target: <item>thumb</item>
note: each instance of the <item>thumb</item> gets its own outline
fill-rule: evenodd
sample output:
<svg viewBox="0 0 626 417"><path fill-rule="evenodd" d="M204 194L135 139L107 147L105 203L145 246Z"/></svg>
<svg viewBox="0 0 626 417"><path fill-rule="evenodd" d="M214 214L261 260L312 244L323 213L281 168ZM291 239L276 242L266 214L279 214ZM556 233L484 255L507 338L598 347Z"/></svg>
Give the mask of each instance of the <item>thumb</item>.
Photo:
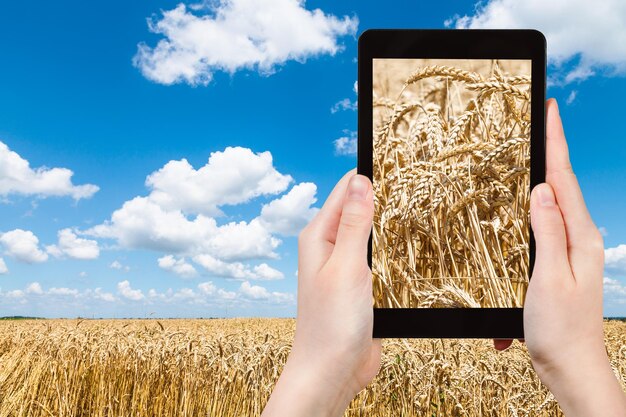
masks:
<svg viewBox="0 0 626 417"><path fill-rule="evenodd" d="M356 174L350 180L344 198L335 244L332 256L338 261L349 267L357 266L367 261L367 253L368 241L371 231L374 208L372 184L368 178L362 175Z"/></svg>
<svg viewBox="0 0 626 417"><path fill-rule="evenodd" d="M560 209L557 204L554 192L551 186L546 183L541 183L534 188L531 194L531 221L535 242L536 249L535 264L533 272L533 276L542 277L556 276L555 272L560 271L562 267L568 268L569 264L568 257L566 232L563 217ZM535 273L543 270L551 272L545 274L539 274Z"/></svg>

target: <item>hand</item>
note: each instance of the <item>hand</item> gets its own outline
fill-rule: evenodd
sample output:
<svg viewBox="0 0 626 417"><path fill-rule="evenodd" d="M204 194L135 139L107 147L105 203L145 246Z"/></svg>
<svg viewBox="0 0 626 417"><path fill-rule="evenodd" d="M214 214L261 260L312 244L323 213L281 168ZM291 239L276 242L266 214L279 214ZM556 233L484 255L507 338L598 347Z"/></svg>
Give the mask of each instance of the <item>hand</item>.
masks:
<svg viewBox="0 0 626 417"><path fill-rule="evenodd" d="M602 237L589 215L580 189L569 160L568 150L556 101L550 99L547 104L546 159L546 183L537 185L531 193L531 221L536 242L536 259L524 306L524 324L525 338L534 368L542 381L553 393L567 416L626 416L626 399L610 367L604 343L602 307L604 250Z"/></svg>
<svg viewBox="0 0 626 417"><path fill-rule="evenodd" d="M372 380L380 368L381 340L372 338L373 320L372 276L367 261L367 246L372 224L374 206L372 185L367 177L355 174L353 169L340 180L315 218L304 228L299 237L298 292L298 307L295 337L292 350L279 380L262 416L341 416L352 399Z"/></svg>

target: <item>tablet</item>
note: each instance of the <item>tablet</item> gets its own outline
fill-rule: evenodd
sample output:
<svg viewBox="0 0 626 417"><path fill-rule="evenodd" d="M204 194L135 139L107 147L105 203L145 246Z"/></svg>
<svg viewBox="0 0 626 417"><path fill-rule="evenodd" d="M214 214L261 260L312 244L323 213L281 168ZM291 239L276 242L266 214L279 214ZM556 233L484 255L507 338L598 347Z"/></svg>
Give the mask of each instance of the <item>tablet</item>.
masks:
<svg viewBox="0 0 626 417"><path fill-rule="evenodd" d="M544 36L536 30L369 30L360 35L358 58L358 172L373 180L375 212L368 256L372 271L374 310L374 337L487 338L523 338L523 305L534 261L534 240L530 224L530 190L545 179L545 112L546 44Z"/></svg>

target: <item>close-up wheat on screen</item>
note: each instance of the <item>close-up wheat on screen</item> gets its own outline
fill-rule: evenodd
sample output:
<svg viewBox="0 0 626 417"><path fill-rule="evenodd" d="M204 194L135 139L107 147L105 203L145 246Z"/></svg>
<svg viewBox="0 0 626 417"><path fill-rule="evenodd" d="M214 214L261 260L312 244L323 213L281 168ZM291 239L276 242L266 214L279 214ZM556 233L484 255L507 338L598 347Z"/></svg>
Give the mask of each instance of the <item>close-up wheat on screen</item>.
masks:
<svg viewBox="0 0 626 417"><path fill-rule="evenodd" d="M529 267L530 141L530 60L467 60L375 59L373 66L373 178L375 205L372 250L375 308L522 307L528 282Z"/></svg>

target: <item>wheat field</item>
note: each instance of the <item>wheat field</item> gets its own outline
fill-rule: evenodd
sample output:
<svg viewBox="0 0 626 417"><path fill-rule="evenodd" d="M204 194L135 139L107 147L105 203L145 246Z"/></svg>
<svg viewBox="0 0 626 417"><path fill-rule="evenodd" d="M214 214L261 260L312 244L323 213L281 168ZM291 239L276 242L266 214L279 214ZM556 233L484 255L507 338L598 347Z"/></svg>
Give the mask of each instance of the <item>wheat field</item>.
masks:
<svg viewBox="0 0 626 417"><path fill-rule="evenodd" d="M293 319L212 319L204 320L52 320L0 321L0 417L65 417L96 416L119 417L188 416L235 417L260 415L290 351L295 325ZM505 352L494 351L491 340L387 339L383 341L383 357L380 372L373 382L355 398L344 416L411 417L467 416L562 416L553 397L540 382L533 370L525 346L517 342ZM607 349L615 374L626 390L626 322L611 321L605 323Z"/></svg>
<svg viewBox="0 0 626 417"><path fill-rule="evenodd" d="M393 59L373 59L374 131L373 179L376 208L374 219L372 267L374 278L375 306L381 308L452 307L522 307L528 282L529 238L530 61Z"/></svg>

